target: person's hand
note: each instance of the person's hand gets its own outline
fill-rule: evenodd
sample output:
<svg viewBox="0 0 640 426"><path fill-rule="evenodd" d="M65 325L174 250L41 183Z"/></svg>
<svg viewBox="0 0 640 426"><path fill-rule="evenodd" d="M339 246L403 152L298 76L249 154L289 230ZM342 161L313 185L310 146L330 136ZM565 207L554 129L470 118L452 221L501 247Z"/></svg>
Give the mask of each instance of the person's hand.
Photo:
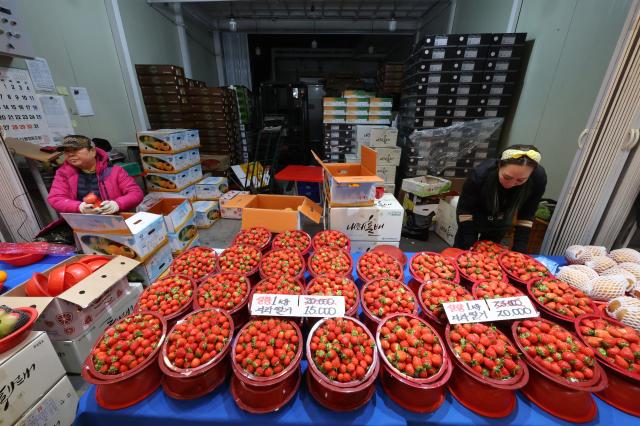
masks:
<svg viewBox="0 0 640 426"><path fill-rule="evenodd" d="M114 201L110 200L108 201L104 201L102 202L98 211L101 214L112 215L118 212L119 211L119 207L117 203Z"/></svg>
<svg viewBox="0 0 640 426"><path fill-rule="evenodd" d="M79 207L79 209L80 213L85 214L97 214L99 213L99 209L94 208L93 204L85 203L87 202L82 202Z"/></svg>

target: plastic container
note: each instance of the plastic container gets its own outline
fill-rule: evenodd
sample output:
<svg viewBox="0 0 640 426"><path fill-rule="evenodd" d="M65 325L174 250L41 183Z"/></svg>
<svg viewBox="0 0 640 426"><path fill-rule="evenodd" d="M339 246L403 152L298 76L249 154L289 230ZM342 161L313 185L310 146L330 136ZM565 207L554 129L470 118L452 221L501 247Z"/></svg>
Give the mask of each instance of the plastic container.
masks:
<svg viewBox="0 0 640 426"><path fill-rule="evenodd" d="M217 266L216 270L220 272L227 272L222 264L222 259L233 249L237 247L246 247L250 252L252 248L257 254L257 262L255 266L251 269L247 271L242 272L238 271L227 271L230 272L241 273L246 276L250 279L251 283L255 285L260 279L258 272L259 268L262 258L262 253L260 249L254 246L246 245L232 245L220 253L217 260Z"/></svg>
<svg viewBox="0 0 640 426"><path fill-rule="evenodd" d="M423 291L428 287L432 285L437 280L431 280L422 284L421 284L416 295L421 311L421 316L425 319L441 333L444 333L445 327L448 323L446 316L442 317L442 318L431 311L423 299ZM445 280L438 280L448 283L453 286L458 286L464 290L466 295L468 295L468 300L472 300L473 297L469 291L461 285L457 283Z"/></svg>
<svg viewBox="0 0 640 426"><path fill-rule="evenodd" d="M291 321L287 321L293 326L298 338L297 350L290 364L278 374L268 377L260 377L247 372L239 366L236 360L236 353L237 341L245 329L253 323L251 321L236 334L232 345L231 362L233 374L231 381L231 393L237 405L244 410L256 414L262 414L277 411L285 405L293 398L299 387L301 379L300 363L303 343L302 334L298 325Z"/></svg>
<svg viewBox="0 0 640 426"><path fill-rule="evenodd" d="M351 283L353 291L355 292L355 303L350 308L346 306L346 300L345 303L345 316L357 318L358 311L360 304L360 294L356 284L351 277L345 277L340 278L347 280ZM307 285L306 290L306 294L312 295L316 295L319 293L310 293L311 288L321 276L313 278ZM321 319L318 317L306 317L308 328L314 327L312 326Z"/></svg>
<svg viewBox="0 0 640 426"><path fill-rule="evenodd" d="M14 254L4 253L6 254L0 254L0 262L4 262L13 266L17 266L18 267L22 266L26 266L37 262L43 259L47 255L38 253Z"/></svg>
<svg viewBox="0 0 640 426"><path fill-rule="evenodd" d="M440 253L442 256L454 259L461 253L465 250L463 250L456 248L450 247L441 251Z"/></svg>
<svg viewBox="0 0 640 426"><path fill-rule="evenodd" d="M444 402L446 394L445 387L452 374L453 368L449 355L443 349L442 358L442 365L436 374L428 378L414 378L400 372L394 368L387 358L381 344L381 327L389 320L404 316L416 319L429 326L442 345L443 340L437 331L422 319L412 314L395 314L387 317L379 323L376 333L376 343L381 363L380 377L382 386L385 392L392 400L405 409L417 413L428 413L436 411Z"/></svg>
<svg viewBox="0 0 640 426"><path fill-rule="evenodd" d="M473 285L471 289L471 293L474 299L483 299L478 294L479 287L484 284L488 283L488 281L476 281ZM524 293L519 289L506 281L501 281L512 287L517 293L518 294L503 296L499 296L502 297L514 297L524 295Z"/></svg>
<svg viewBox="0 0 640 426"><path fill-rule="evenodd" d="M247 308L248 303L251 292L251 282L247 277L240 274L228 272L217 272L207 276L199 283L195 293L193 304L194 311L200 310L206 308L206 306L201 306L199 302L199 292L202 285L206 283L209 278L218 275L231 275L235 277L244 277L247 281L248 287L242 301L232 308L230 309L223 309L232 317L235 329L238 329L244 325L249 319L249 312Z"/></svg>
<svg viewBox="0 0 640 426"><path fill-rule="evenodd" d="M311 351L310 344L316 330L325 322L331 319L327 318L316 323L310 330L306 346L306 356L309 361L306 375L308 389L312 397L321 405L330 410L340 412L344 412L356 410L366 404L372 397L375 392L375 382L380 368L378 356L376 349L372 353L373 361L362 380L357 380L344 383L331 380L321 372L315 364ZM360 327L373 340L373 335L364 324L353 318L348 319Z"/></svg>
<svg viewBox="0 0 640 426"><path fill-rule="evenodd" d="M103 266L110 261L110 259L100 256L89 256L93 258L94 259L86 260L84 258L79 261L79 263L86 265L92 273L94 272Z"/></svg>
<svg viewBox="0 0 640 426"><path fill-rule="evenodd" d="M535 306L538 307L541 312L544 316L554 320L558 321L562 324L572 326L576 318L574 317L563 315L549 308L542 303L535 297L533 296L531 288L538 280L532 280L526 284L527 296L533 301ZM598 308L590 298L590 303L589 305L593 311L595 313L599 312Z"/></svg>
<svg viewBox="0 0 640 426"><path fill-rule="evenodd" d="M307 261L307 268L312 278L326 274L326 272L322 273L317 273L312 265L312 261L316 255L320 253L325 252L339 253L340 256L344 256L344 259L348 260L349 268L343 272L335 272L336 274L341 276L352 277L353 265L353 260L350 254L342 250L334 248L320 248L312 254L309 257Z"/></svg>
<svg viewBox="0 0 640 426"><path fill-rule="evenodd" d="M196 292L196 283L197 281L186 276L180 275L173 275L158 279L158 281L163 280L169 278L179 278L190 282L192 291L190 298L185 302L179 310L169 315L163 316L164 319L169 326L173 326L175 321L189 312L193 309L194 300ZM150 286L145 289L139 298L134 308L134 312L140 312L140 308L139 303L142 298L149 290L153 285L152 283Z"/></svg>
<svg viewBox="0 0 640 426"><path fill-rule="evenodd" d="M23 312L29 315L29 320L21 327L10 334L1 339L0 340L0 354L9 350L16 346L26 338L28 333L32 327L38 316L38 313L36 309L29 307L20 307L15 309Z"/></svg>
<svg viewBox="0 0 640 426"><path fill-rule="evenodd" d="M550 373L540 367L531 356L527 353L519 342L517 329L523 321L516 321L512 326L512 334L520 351L524 356L530 368L530 378L528 384L520 391L541 409L554 416L567 421L577 423L589 422L594 419L597 414L597 407L590 393L601 391L607 387L608 383L607 377L599 364L595 363L593 370L594 374L593 379L573 383L563 378ZM553 322L539 318L535 320L544 321L554 326ZM573 339L578 339L574 334Z"/></svg>
<svg viewBox="0 0 640 426"><path fill-rule="evenodd" d="M271 250L272 238L273 236L269 230L263 227L252 227L254 228L249 228L241 230L236 236L233 241L232 245L252 245L258 247L263 254ZM240 235L252 229L256 229L269 234L269 238L266 242L262 244L258 244L255 242L251 243L245 242L239 242L238 239L242 236Z"/></svg>
<svg viewBox="0 0 640 426"><path fill-rule="evenodd" d="M164 376L162 383L163 390L170 397L175 399L186 400L199 398L213 391L224 382L229 372L229 354L233 337L234 323L229 313L219 308L208 308L195 311L178 321L166 336L170 336L174 329L190 316L205 311L212 311L223 314L230 323L230 334L227 342L219 353L213 358L199 367L186 369L173 366L167 357L167 350L169 343L169 337L165 340L158 360L159 366Z"/></svg>
<svg viewBox="0 0 640 426"><path fill-rule="evenodd" d="M447 325L445 329L445 341L451 357L455 366L455 370L448 385L448 389L457 400L468 409L480 415L491 418L502 418L508 416L514 410L516 403L515 390L523 388L529 380L529 369L522 358L517 362L521 369L515 376L508 379L502 380L482 376L473 371L471 367L458 358L454 352L450 336L451 326Z"/></svg>
<svg viewBox="0 0 640 426"><path fill-rule="evenodd" d="M637 375L633 375L601 355L597 349L593 348L600 363L606 371L609 384L607 388L596 393L599 398L622 411L635 416L640 417L640 379ZM585 345L590 346L585 337L579 332L579 327L584 319L602 319L614 325L621 327L626 327L623 323L608 317L603 317L597 314L591 314L578 317L575 322L576 333L580 339Z"/></svg>
<svg viewBox="0 0 640 426"><path fill-rule="evenodd" d="M297 233L303 234L306 238L307 243L305 248L301 249L290 247L293 249L298 250L305 259L311 250L311 240L312 242L311 236L307 233L303 231L299 230L284 231L286 232ZM285 248L289 248L281 245L280 246L278 238L282 233L273 237L272 244L272 248L273 250Z"/></svg>
<svg viewBox="0 0 640 426"><path fill-rule="evenodd" d="M498 261L503 270L504 270L512 283L518 284L525 287L530 280L522 280L518 277L513 274L505 267L504 262L504 258L511 252L507 250L498 256ZM524 257L538 265L543 267L549 273L546 267L541 263L536 260L532 257L525 254L522 254Z"/></svg>
<svg viewBox="0 0 640 426"><path fill-rule="evenodd" d="M464 272L464 268L460 264L460 258L470 252L461 252L455 259L455 266L461 279L461 281L467 283L471 285L478 281L486 281L486 279L474 279L469 276ZM501 278L495 278L496 280L508 282L509 278L508 276L501 267L497 260L493 260L501 273ZM474 254L479 254L477 253L471 253Z"/></svg>
<svg viewBox="0 0 640 426"><path fill-rule="evenodd" d="M48 275L46 284L45 293L49 296L53 297L57 296L64 291L65 284L66 270L66 265L61 265L51 270Z"/></svg>
<svg viewBox="0 0 640 426"><path fill-rule="evenodd" d="M372 279L365 277L364 273L362 272L360 267L360 263L364 255L358 259L356 266L356 270L357 276L361 283L366 283L373 280ZM400 262L396 259L391 256L393 263L397 265L400 270L400 276L396 278L390 278L400 281L404 281L404 269Z"/></svg>
<svg viewBox="0 0 640 426"><path fill-rule="evenodd" d="M326 246L321 246L319 242L320 237L324 234L330 232L339 234L346 239L346 246L340 248L346 251L347 253L351 253L351 241L349 237L345 234L339 231L333 230L324 230L316 233L312 239L312 249L314 252L323 247L328 247Z"/></svg>
<svg viewBox="0 0 640 426"><path fill-rule="evenodd" d="M259 270L260 278L262 279L273 276L277 277L283 275L280 271L268 271L264 269L264 263L267 258L272 254L284 251L289 251L293 254L297 255L302 266L300 271L293 277L301 281L303 278L306 269L305 265L306 265L304 258L299 251L291 249L274 249L264 255L259 265Z"/></svg>
<svg viewBox="0 0 640 426"><path fill-rule="evenodd" d="M85 381L96 385L96 400L102 408L113 410L122 409L136 404L152 394L160 385L163 376L158 363L157 358L166 335L167 328L166 321L158 314L149 311L142 313L151 315L159 319L162 327L162 335L156 347L144 361L134 369L126 372L113 375L105 375L96 371L91 358L91 354L100 344L102 336L97 340L82 368L82 376Z"/></svg>
<svg viewBox="0 0 640 426"><path fill-rule="evenodd" d="M372 334L376 332L379 323L384 317L377 316L371 311L365 302L365 294L368 288L374 285L378 285L379 282L384 281L389 281L391 286L393 286L396 290L401 288L405 290L413 297L413 305L406 311L401 311L391 312L387 315L398 312L403 313L410 313L414 315L418 313L418 302L414 293L403 282L396 280L384 278L380 278L367 282L362 288L360 292L360 302L362 309L361 318Z"/></svg>
<svg viewBox="0 0 640 426"><path fill-rule="evenodd" d="M66 290L81 281L88 276L93 272L88 264L78 262L65 265L64 290ZM108 261L98 260L94 260L92 265L97 266L96 270L100 267L109 262Z"/></svg>
<svg viewBox="0 0 640 426"><path fill-rule="evenodd" d="M400 263L403 271L407 261L407 257L405 253L398 247L391 245L386 244L378 245L371 250L373 252L379 252L384 253L393 257Z"/></svg>
<svg viewBox="0 0 640 426"><path fill-rule="evenodd" d="M414 280L421 284L422 284L430 279L423 279L418 276L414 268L413 260L420 255L425 254L425 255L436 256L442 261L450 263L454 268L453 274L455 278L448 280L456 283L460 283L460 277L459 272L455 265L455 260L444 256L438 253L430 252L419 252L414 255L409 261L409 269L412 276Z"/></svg>
<svg viewBox="0 0 640 426"><path fill-rule="evenodd" d="M196 282L200 281L207 275L211 273L215 272L219 270L219 257L216 252L212 248L199 246L193 246L175 258L170 267L169 272L170 274L174 274L185 275L191 278ZM213 254L213 261L209 263L214 265L211 271L207 272L200 276L194 276L192 278L190 273L186 273L183 271L176 270L178 269L177 263L183 259L188 257L193 254L195 250L208 252Z"/></svg>
<svg viewBox="0 0 640 426"><path fill-rule="evenodd" d="M48 297L47 290L46 292L48 278L41 273L37 272L33 274L31 280L27 281L25 291L28 297Z"/></svg>

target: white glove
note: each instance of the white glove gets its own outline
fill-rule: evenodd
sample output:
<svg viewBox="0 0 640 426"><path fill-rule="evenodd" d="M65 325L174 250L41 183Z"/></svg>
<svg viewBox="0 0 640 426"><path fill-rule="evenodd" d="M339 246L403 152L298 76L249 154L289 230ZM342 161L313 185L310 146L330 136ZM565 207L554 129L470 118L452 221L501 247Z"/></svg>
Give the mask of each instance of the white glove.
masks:
<svg viewBox="0 0 640 426"><path fill-rule="evenodd" d="M102 202L98 211L101 214L112 215L118 212L119 211L119 207L117 203L114 201L110 200L108 201L104 201Z"/></svg>
<svg viewBox="0 0 640 426"><path fill-rule="evenodd" d="M95 214L99 213L99 210L93 207L93 204L89 204L84 202L82 202L79 207L79 209L80 213L85 214Z"/></svg>

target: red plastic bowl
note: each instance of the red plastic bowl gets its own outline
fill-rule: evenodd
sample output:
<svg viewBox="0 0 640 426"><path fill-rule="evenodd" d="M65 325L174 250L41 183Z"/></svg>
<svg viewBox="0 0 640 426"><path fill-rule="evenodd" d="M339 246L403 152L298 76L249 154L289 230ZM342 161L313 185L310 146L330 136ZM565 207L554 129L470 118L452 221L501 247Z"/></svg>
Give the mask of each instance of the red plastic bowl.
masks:
<svg viewBox="0 0 640 426"><path fill-rule="evenodd" d="M65 290L73 286L88 276L93 272L88 264L79 263L78 262L65 265L65 277L64 281L65 285ZM105 261L101 266L108 262L109 261ZM102 261L96 261L99 262L104 262Z"/></svg>
<svg viewBox="0 0 640 426"><path fill-rule="evenodd" d="M270 236L268 240L265 244L261 245L255 244L249 244L257 247L263 253L265 253L271 249L271 245L273 238L273 234L267 229L263 227L253 227L252 229L259 229L267 232ZM241 243L237 242L238 239L241 233L245 231L250 228L246 228L248 229L243 229L237 233L231 245L248 245L245 243Z"/></svg>
<svg viewBox="0 0 640 426"><path fill-rule="evenodd" d="M444 328L448 323L446 316L444 318L440 318L431 311L426 305L422 299L422 295L424 288L431 284L435 280L430 280L420 285L417 292L416 296L421 309L421 313L422 317L428 321L432 325L436 327L436 329L442 333L444 332ZM462 287L471 297L471 293L465 288L461 284L450 281L444 280L440 280Z"/></svg>
<svg viewBox="0 0 640 426"><path fill-rule="evenodd" d="M301 281L303 280L304 274L306 270L306 263L304 258L301 253L297 250L293 249L274 249L264 254L259 264L259 272L262 279L275 276L276 277L280 275L280 273L276 271L276 272L267 271L263 268L264 264L264 260L271 254L286 250L290 250L291 252L296 254L299 258L302 268L300 272L296 276L292 277Z"/></svg>
<svg viewBox="0 0 640 426"><path fill-rule="evenodd" d="M576 318L568 316L563 315L547 307L537 300L533 295L531 290L531 286L535 284L539 280L535 279L530 281L526 285L527 293L529 297L544 315L560 322L561 326L563 324L573 325ZM599 312L598 307L592 302L594 301L590 299L591 301L590 306L595 314Z"/></svg>
<svg viewBox="0 0 640 426"><path fill-rule="evenodd" d="M55 268L49 272L48 277L46 291L47 295L53 297L57 296L63 292L65 284L66 276L66 265L62 265Z"/></svg>
<svg viewBox="0 0 640 426"><path fill-rule="evenodd" d="M194 301L197 291L197 280L183 275L173 274L175 275L166 276L162 278L158 278L158 280L162 280L170 277L174 277L182 279L190 282L192 291L191 297L184 303L180 309L172 314L163 317L169 326L174 326L173 322L193 310ZM143 312L148 312L146 311L140 311L139 303L142 297L145 293L151 287L147 287L140 296L134 308L134 313ZM163 315L157 314L161 316Z"/></svg>
<svg viewBox="0 0 640 426"><path fill-rule="evenodd" d="M500 265L505 272L508 276L511 281L522 286L526 286L529 281L524 281L520 279L514 275L504 266L503 262L503 258L507 256L511 252L507 250L498 256L498 261ZM544 267L546 269L544 265L532 257L525 254L522 255L539 265Z"/></svg>
<svg viewBox="0 0 640 426"><path fill-rule="evenodd" d="M380 341L382 326L389 320L404 316L417 319L429 327L442 345L443 341L439 333L424 320L413 314L395 314L387 317L379 323L376 333L376 343L382 366L380 376L382 386L386 393L392 400L405 409L417 413L428 413L436 411L445 400L445 387L452 374L453 368L450 357L444 349L442 354L443 362L438 372L430 378L414 378L401 373L393 367L386 357Z"/></svg>
<svg viewBox="0 0 640 426"><path fill-rule="evenodd" d="M371 279L367 279L361 271L360 268L360 263L362 256L358 260L356 264L356 272L357 276L361 283L366 283L372 281ZM399 260L390 255L393 261L393 263L397 264L400 270L400 276L397 278L390 278L400 281L404 281L404 268ZM380 277L373 279L380 279ZM384 254L389 254L385 252ZM363 257L365 253L364 252Z"/></svg>
<svg viewBox="0 0 640 426"><path fill-rule="evenodd" d="M34 253L32 254L0 254L0 262L4 262L9 264L13 266L26 266L37 262L44 258L47 255L38 253Z"/></svg>
<svg viewBox="0 0 640 426"><path fill-rule="evenodd" d="M196 399L214 391L226 378L230 370L228 355L230 351L233 338L234 323L228 312L218 308L208 308L195 311L180 320L172 327L167 336L170 336L174 329L184 320L190 316L203 311L213 311L221 313L226 317L230 325L230 333L228 341L217 355L206 363L196 368L183 369L173 366L167 357L167 349L169 342L168 337L163 344L161 352L158 358L159 367L164 375L162 383L164 392L172 398L182 400Z"/></svg>
<svg viewBox="0 0 640 426"><path fill-rule="evenodd" d="M460 257L468 253L470 253L466 251L462 251L464 252L458 254L455 259L454 263L460 277L465 280L469 283L473 284L479 280L473 279L466 274L463 270L459 263ZM509 278L506 272L502 268L497 260L494 260L500 269L502 277L498 280L508 282ZM475 253L471 252L473 254L478 254L480 253ZM483 281L485 280L480 280Z"/></svg>
<svg viewBox="0 0 640 426"><path fill-rule="evenodd" d="M42 273L37 272L33 274L31 280L27 281L25 291L27 296L32 297L49 297L46 290L48 278Z"/></svg>
<svg viewBox="0 0 640 426"><path fill-rule="evenodd" d="M319 247L317 242L321 234L329 231L336 232L340 233L341 234L345 237L347 241L347 245L341 249L345 250L348 253L352 252L351 251L351 241L349 237L345 234L339 231L333 230L326 230L316 233L312 239L312 249L314 252L321 248L322 247ZM327 246L321 246L324 247L329 247Z"/></svg>
<svg viewBox="0 0 640 426"><path fill-rule="evenodd" d="M455 277L452 281L456 283L460 283L460 277L458 269L455 266L455 259L449 258L438 253L432 252L417 252L409 261L409 268L411 275L413 279L421 284L425 282L430 280L429 279L425 280L418 277L415 273L412 262L413 258L419 255L424 254L433 256L437 256L446 258L454 267Z"/></svg>
<svg viewBox="0 0 640 426"><path fill-rule="evenodd" d="M383 318L374 315L368 307L365 301L365 293L368 287L380 281L388 280L393 282L400 286L404 287L413 296L414 300L412 311L406 313L417 315L419 303L416 296L409 287L405 285L402 281L385 278L377 278L366 283L362 288L360 292L360 304L362 308L362 316L363 322L371 332L373 335L377 329L378 324Z"/></svg>
<svg viewBox="0 0 640 426"><path fill-rule="evenodd" d="M29 315L29 319L26 324L0 340L0 354L7 351L11 349L17 345L21 342L27 337L28 333L32 327L38 316L38 313L36 309L29 307L21 307L14 309L24 312Z"/></svg>
<svg viewBox="0 0 640 426"><path fill-rule="evenodd" d="M336 275L342 275L348 277L352 277L353 267L353 259L349 253L343 250L336 248L330 248L322 247L317 250L307 258L307 269L312 278L314 278L320 275L326 275L324 274L317 274L313 268L311 262L315 255L316 255L322 251L327 250L335 250L339 253L346 255L349 261L349 266L348 270L343 273L336 273Z"/></svg>
<svg viewBox="0 0 640 426"><path fill-rule="evenodd" d="M461 253L465 250L450 247L443 250L439 253L443 256L456 259L455 258Z"/></svg>
<svg viewBox="0 0 640 426"><path fill-rule="evenodd" d="M401 265L404 270L407 261L407 257L405 253L398 247L391 245L386 244L382 244L375 247L370 251L377 252L381 252L391 256L395 258Z"/></svg>

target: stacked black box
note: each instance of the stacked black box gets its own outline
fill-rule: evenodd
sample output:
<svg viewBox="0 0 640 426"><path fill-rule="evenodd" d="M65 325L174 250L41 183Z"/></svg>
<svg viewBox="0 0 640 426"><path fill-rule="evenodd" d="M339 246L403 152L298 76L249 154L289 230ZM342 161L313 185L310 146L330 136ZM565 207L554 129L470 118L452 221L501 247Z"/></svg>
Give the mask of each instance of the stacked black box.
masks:
<svg viewBox="0 0 640 426"><path fill-rule="evenodd" d="M356 153L355 150L357 146L356 135L356 124L344 124L338 123L334 124L328 123L323 124L323 130L324 140L323 138L324 156L323 161L328 162L346 162L345 154Z"/></svg>
<svg viewBox="0 0 640 426"><path fill-rule="evenodd" d="M464 177L470 169L484 160L496 156L499 143L500 131L492 131L487 139L476 140L478 131L456 136L452 134L440 139L430 137L417 144L407 138L415 130L430 129L489 118L502 119L507 116L513 102L516 83L520 77L520 70L524 54L526 33L488 33L476 34L430 35L423 38L405 64L405 75L401 101L399 126L401 142L404 148L403 154L404 178L437 173L446 177ZM434 153L440 153L438 158L447 163L434 168L438 162L433 160ZM450 155L441 155L444 151Z"/></svg>

